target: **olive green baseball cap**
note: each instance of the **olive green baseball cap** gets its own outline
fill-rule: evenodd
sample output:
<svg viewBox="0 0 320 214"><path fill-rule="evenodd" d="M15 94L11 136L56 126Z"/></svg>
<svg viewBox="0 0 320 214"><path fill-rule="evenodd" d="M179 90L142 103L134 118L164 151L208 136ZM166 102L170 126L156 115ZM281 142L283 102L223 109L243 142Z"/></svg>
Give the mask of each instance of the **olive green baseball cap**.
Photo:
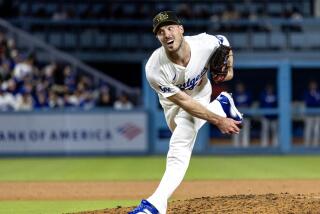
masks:
<svg viewBox="0 0 320 214"><path fill-rule="evenodd" d="M153 18L153 33L155 33L155 35L160 27L168 25L173 24L181 25L181 23L174 11L163 11L159 13Z"/></svg>

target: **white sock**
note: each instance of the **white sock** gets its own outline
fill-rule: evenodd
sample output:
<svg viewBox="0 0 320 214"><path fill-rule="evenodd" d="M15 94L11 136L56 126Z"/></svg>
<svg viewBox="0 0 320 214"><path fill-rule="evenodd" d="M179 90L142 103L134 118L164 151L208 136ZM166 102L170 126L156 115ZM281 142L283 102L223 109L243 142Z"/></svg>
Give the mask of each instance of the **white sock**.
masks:
<svg viewBox="0 0 320 214"><path fill-rule="evenodd" d="M207 108L212 112L220 116L225 117L226 117L226 114L223 109L219 101L217 100L216 100L212 101L212 102L208 104Z"/></svg>

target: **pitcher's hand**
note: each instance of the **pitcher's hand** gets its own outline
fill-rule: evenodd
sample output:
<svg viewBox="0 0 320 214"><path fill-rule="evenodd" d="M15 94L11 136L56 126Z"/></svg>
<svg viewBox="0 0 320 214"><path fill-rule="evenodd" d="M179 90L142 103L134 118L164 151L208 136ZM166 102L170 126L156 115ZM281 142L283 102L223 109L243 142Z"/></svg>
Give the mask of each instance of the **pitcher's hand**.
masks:
<svg viewBox="0 0 320 214"><path fill-rule="evenodd" d="M221 120L216 125L221 132L221 133L226 134L239 134L240 130L240 128L238 126L242 123L239 121L237 121L230 118L221 118Z"/></svg>

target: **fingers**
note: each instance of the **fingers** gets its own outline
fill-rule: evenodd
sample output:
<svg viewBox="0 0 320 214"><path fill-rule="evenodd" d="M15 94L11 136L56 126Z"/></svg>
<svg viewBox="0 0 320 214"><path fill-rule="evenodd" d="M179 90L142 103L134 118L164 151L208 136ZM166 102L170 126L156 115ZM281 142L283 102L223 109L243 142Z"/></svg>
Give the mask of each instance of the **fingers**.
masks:
<svg viewBox="0 0 320 214"><path fill-rule="evenodd" d="M234 119L234 121L239 129L241 130L243 126L242 121L235 121Z"/></svg>
<svg viewBox="0 0 320 214"><path fill-rule="evenodd" d="M233 133L238 134L240 133L240 129L236 124L233 128Z"/></svg>
<svg viewBox="0 0 320 214"><path fill-rule="evenodd" d="M234 129L236 134L239 134L240 130L240 129L239 125L243 122L233 120L234 124L234 128L236 129Z"/></svg>
<svg viewBox="0 0 320 214"><path fill-rule="evenodd" d="M237 125L233 124L230 128L230 129L227 134L239 134L240 132L240 130Z"/></svg>
<svg viewBox="0 0 320 214"><path fill-rule="evenodd" d="M220 131L224 134L239 134L240 132L239 124L241 124L241 122L230 119L228 119L226 125L225 123L225 128Z"/></svg>
<svg viewBox="0 0 320 214"><path fill-rule="evenodd" d="M234 134L238 134L241 132L236 130L237 129L231 129L233 130L228 130L224 132L221 133L225 134L229 134L228 135Z"/></svg>
<svg viewBox="0 0 320 214"><path fill-rule="evenodd" d="M230 131L231 133L229 134L239 134L240 130L239 126L238 125L242 122L231 119L230 122L231 120Z"/></svg>

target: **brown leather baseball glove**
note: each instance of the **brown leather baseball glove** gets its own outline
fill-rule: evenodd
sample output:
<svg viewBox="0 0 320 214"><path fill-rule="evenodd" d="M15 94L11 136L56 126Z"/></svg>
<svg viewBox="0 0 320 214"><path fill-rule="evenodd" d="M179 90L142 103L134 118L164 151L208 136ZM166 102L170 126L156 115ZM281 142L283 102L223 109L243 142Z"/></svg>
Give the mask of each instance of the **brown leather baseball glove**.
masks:
<svg viewBox="0 0 320 214"><path fill-rule="evenodd" d="M228 60L231 50L232 50L230 46L228 46L221 44L215 51L212 55L209 61L211 75L213 80L215 83L219 83L225 80L226 75L227 77L228 71Z"/></svg>

